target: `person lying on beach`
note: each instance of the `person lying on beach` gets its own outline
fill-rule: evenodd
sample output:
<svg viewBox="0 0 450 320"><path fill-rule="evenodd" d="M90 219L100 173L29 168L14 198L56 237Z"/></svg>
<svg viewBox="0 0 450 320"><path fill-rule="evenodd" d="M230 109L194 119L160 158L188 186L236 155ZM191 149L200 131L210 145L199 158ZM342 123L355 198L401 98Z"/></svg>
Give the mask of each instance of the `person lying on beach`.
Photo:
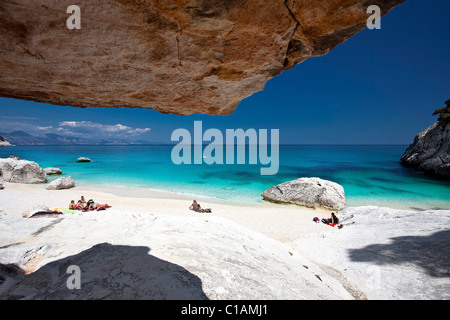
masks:
<svg viewBox="0 0 450 320"><path fill-rule="evenodd" d="M99 204L94 202L91 198L87 203L85 209L90 210L97 210L99 208Z"/></svg>
<svg viewBox="0 0 450 320"><path fill-rule="evenodd" d="M86 212L87 211L98 211L105 210L109 208L111 208L111 206L107 204L100 204L95 202L91 199L90 199L82 211Z"/></svg>

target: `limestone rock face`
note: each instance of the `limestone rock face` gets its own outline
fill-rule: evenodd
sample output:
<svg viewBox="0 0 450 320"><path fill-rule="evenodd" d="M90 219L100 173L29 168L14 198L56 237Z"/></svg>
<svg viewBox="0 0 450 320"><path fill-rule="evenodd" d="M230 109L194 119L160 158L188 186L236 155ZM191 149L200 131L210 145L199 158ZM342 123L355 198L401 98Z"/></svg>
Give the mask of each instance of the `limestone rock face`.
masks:
<svg viewBox="0 0 450 320"><path fill-rule="evenodd" d="M0 233L0 263L6 267L15 268L19 271L0 269L0 276L6 280L0 287L0 300L12 299L33 300L49 299L68 300L195 300L200 299L223 300L287 300L321 300L352 299L351 295L338 283L329 277L317 278L320 268L297 253L290 255L288 246L223 219L209 219L146 213L135 213L112 209L106 214L65 214L61 218L29 219L6 217L0 220L0 228L8 231ZM78 266L81 274L79 289L68 289L68 267ZM17 239L27 239L23 242L13 242Z"/></svg>
<svg viewBox="0 0 450 320"><path fill-rule="evenodd" d="M450 210L430 210L424 211L400 210L371 206L362 207L347 207L338 214L340 222L344 227L337 232L331 228L323 233L323 237L313 237L307 236L295 241L295 248L320 265L326 265L333 270L353 288L359 288L353 292L356 299L383 300L441 300L450 298L449 283L450 249L448 245L450 237L448 226L450 222ZM369 274L368 270L376 270Z"/></svg>
<svg viewBox="0 0 450 320"><path fill-rule="evenodd" d="M407 149L400 161L406 166L417 168L418 170L434 174L440 176L450 177L450 123L436 122L428 128L417 135L416 136L413 142Z"/></svg>
<svg viewBox="0 0 450 320"><path fill-rule="evenodd" d="M75 183L74 179L70 176L66 177L62 177L55 180L50 183L46 188L48 190L56 190L67 189L75 187Z"/></svg>
<svg viewBox="0 0 450 320"><path fill-rule="evenodd" d="M76 2L81 11L81 29L68 30L66 23L71 14L65 12L72 2L51 0L19 1L1 0L0 5L0 96L54 104L81 107L108 107L151 108L160 112L184 115L198 113L226 115L232 113L241 100L262 89L268 80L310 57L323 55L364 28L369 17L367 7L374 4L380 6L382 15L405 0L336 0L320 1L298 0L183 0L171 1L149 0L102 0L94 1L80 0Z"/></svg>
<svg viewBox="0 0 450 320"><path fill-rule="evenodd" d="M11 158L6 159L0 159L0 170L2 173L3 178L6 182L15 183L24 183L28 184L43 183L47 181L47 175L39 165L35 162L24 160L19 160Z"/></svg>
<svg viewBox="0 0 450 320"><path fill-rule="evenodd" d="M314 208L318 208L320 207L332 210L342 210L345 206L345 197L344 188L337 183L317 178L300 178L295 180L286 182L270 188L262 193L261 196L266 200L273 202L288 203Z"/></svg>
<svg viewBox="0 0 450 320"><path fill-rule="evenodd" d="M1 136L0 137L0 147L4 147L13 146Z"/></svg>

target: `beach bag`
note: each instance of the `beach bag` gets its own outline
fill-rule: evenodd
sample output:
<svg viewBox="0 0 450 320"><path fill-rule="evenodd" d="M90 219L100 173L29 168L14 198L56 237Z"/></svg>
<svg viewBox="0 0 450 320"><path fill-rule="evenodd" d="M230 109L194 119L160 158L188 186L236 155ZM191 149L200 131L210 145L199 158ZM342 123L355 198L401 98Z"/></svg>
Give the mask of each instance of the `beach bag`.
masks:
<svg viewBox="0 0 450 320"><path fill-rule="evenodd" d="M319 218L318 217L314 217L313 220L314 222L319 223Z"/></svg>

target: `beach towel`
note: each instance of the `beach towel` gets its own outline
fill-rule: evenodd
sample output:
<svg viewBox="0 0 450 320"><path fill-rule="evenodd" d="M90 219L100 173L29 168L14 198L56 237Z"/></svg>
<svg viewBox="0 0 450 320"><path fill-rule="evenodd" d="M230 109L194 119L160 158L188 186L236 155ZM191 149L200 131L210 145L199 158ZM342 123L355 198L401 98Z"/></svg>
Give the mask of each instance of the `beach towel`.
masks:
<svg viewBox="0 0 450 320"><path fill-rule="evenodd" d="M73 210L68 208L55 208L54 211L59 211L65 213L71 213L73 214L78 212L77 210Z"/></svg>
<svg viewBox="0 0 450 320"><path fill-rule="evenodd" d="M333 223L329 224L326 224L333 227L337 225L339 225L339 223Z"/></svg>

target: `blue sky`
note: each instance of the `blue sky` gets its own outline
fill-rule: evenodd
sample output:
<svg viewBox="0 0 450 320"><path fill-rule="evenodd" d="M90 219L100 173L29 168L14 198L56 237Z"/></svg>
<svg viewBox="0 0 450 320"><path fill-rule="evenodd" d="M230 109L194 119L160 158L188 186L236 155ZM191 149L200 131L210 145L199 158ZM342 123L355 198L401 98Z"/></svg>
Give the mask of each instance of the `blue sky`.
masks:
<svg viewBox="0 0 450 320"><path fill-rule="evenodd" d="M432 115L433 110L444 106L444 101L450 98L450 38L450 2L446 0L408 0L381 19L381 30L364 30L336 48L325 56L309 59L268 82L264 91L256 93L242 102L233 114L226 116L192 115L188 116L164 115L149 109L120 109L64 107L5 98L0 98L0 132L23 130L33 134L51 132L64 134L105 135L143 139L153 142L169 142L172 131L180 127L193 131L193 121L203 120L203 128L234 129L239 128L280 129L280 143L301 144L409 144L417 133L431 125L438 118Z"/></svg>

